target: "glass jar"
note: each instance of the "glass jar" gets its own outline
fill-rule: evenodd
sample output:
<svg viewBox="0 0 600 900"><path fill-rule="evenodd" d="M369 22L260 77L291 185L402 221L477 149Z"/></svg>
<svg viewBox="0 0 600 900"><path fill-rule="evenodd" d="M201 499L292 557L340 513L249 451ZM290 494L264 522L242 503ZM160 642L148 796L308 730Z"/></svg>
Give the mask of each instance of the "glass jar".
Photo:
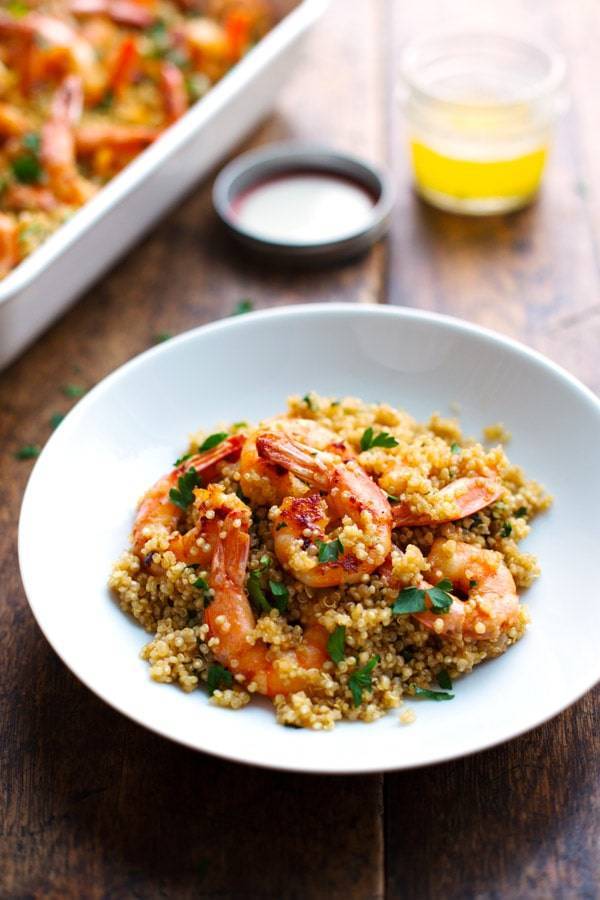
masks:
<svg viewBox="0 0 600 900"><path fill-rule="evenodd" d="M512 211L529 203L538 191L546 161L555 120L566 104L565 63L561 55L545 47L508 36L473 33L432 38L410 44L402 55L402 73L407 89L406 108L411 156L416 189L423 198L435 206L452 212L481 215Z"/></svg>

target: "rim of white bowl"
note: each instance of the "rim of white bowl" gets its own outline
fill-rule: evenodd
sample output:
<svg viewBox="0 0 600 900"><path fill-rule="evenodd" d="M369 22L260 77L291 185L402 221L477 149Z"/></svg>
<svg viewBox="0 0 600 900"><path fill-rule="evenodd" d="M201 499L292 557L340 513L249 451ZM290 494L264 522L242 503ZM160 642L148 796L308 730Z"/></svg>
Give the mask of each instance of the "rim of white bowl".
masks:
<svg viewBox="0 0 600 900"><path fill-rule="evenodd" d="M162 344L148 349L122 365L104 378L82 398L68 416L70 423L76 422L91 402L129 372L143 365L148 358L171 352L173 348L194 340L198 333L211 333L243 327L244 320L291 318L304 316L333 317L346 312L361 317L376 315L437 323L458 332L466 332L493 344L500 345L526 357L563 380L585 397L600 417L600 398L573 375L541 353L514 339L487 328L453 316L401 306L334 302L330 303L311 303L260 310L225 318L190 329ZM18 554L21 577L27 601L38 627L56 654L75 677L105 703L137 724L152 732L190 749L232 762L268 769L318 775L361 775L422 768L477 754L507 742L531 731L559 715L591 690L600 680L600 672L593 674L591 680L572 697L550 713L535 718L524 727L519 727L501 737L487 740L472 751L434 752L421 763L382 765L366 762L358 766L348 765L332 768L259 761L244 755L243 749L233 752L202 747L191 741L176 737L157 726L149 724L141 717L106 696L67 660L43 625L28 591L28 580L22 564L23 548L26 539L23 532L24 514L34 491L39 463L57 436L56 432L51 435L34 466L25 489L21 506L18 530Z"/></svg>

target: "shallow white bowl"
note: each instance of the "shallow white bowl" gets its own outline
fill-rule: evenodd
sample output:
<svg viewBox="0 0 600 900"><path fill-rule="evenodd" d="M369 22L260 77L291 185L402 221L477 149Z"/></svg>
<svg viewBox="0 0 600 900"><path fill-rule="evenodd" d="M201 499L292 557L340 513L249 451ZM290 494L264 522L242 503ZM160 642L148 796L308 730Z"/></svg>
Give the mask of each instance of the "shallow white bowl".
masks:
<svg viewBox="0 0 600 900"><path fill-rule="evenodd" d="M600 445L600 402L585 387L545 358L508 339L457 320L405 309L338 305L313 305L262 312L225 320L189 332L147 352L113 373L85 397L52 436L34 468L23 502L18 542L22 577L33 613L50 643L73 672L100 697L137 722L186 745L231 759L281 769L329 773L367 772L407 768L461 756L507 740L557 714L588 690L600 677L600 603L590 577L590 563L600 547L600 471L590 464L590 453ZM214 707L203 690L186 695L175 687L155 684L137 653L149 636L119 610L105 585L111 564L125 547L137 499L186 446L189 432L225 420L256 420L284 409L287 395L312 389L331 396L353 395L406 408L420 420L458 401L465 433L478 435L485 425L502 420L513 434L509 456L555 495L555 507L537 520L525 546L541 559L543 575L525 595L534 621L523 640L503 656L456 683L453 702L412 701L418 720L407 728L400 725L396 710L375 724L344 723L327 733L282 728L276 724L270 704L260 699L239 712Z"/></svg>

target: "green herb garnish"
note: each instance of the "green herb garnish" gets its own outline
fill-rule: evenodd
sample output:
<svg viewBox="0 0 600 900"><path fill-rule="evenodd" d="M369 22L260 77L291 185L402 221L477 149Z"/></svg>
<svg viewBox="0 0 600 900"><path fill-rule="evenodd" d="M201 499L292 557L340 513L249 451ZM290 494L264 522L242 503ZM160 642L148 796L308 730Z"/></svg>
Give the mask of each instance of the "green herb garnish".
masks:
<svg viewBox="0 0 600 900"><path fill-rule="evenodd" d="M7 10L13 17L17 18L21 17L25 15L30 11L28 6L21 0L11 0L8 4Z"/></svg>
<svg viewBox="0 0 600 900"><path fill-rule="evenodd" d="M317 541L318 553L318 559L319 563L325 563L335 561L344 550L342 543L339 539L329 542Z"/></svg>
<svg viewBox="0 0 600 900"><path fill-rule="evenodd" d="M501 537L508 538L511 534L512 530L512 526L510 522L504 522L500 532Z"/></svg>
<svg viewBox="0 0 600 900"><path fill-rule="evenodd" d="M387 494L387 499L390 504L394 504L400 502L400 498L396 496Z"/></svg>
<svg viewBox="0 0 600 900"><path fill-rule="evenodd" d="M264 612L268 614L271 609L271 607L265 595L260 582L261 570L254 570L249 574L247 584L249 594L254 603Z"/></svg>
<svg viewBox="0 0 600 900"><path fill-rule="evenodd" d="M452 681L449 674L446 669L441 669L437 674L436 679L441 688L448 690L452 690Z"/></svg>
<svg viewBox="0 0 600 900"><path fill-rule="evenodd" d="M414 686L414 697L421 697L425 699L430 699L436 701L442 701L454 699L454 694L443 691L435 691Z"/></svg>
<svg viewBox="0 0 600 900"><path fill-rule="evenodd" d="M426 611L427 607L425 601L426 595L430 600L432 609L445 614L452 604L452 598L449 592L452 588L451 582L445 579L437 583L435 587L424 589L409 587L402 590L398 596L392 607L392 613L397 614L406 614Z"/></svg>
<svg viewBox="0 0 600 900"><path fill-rule="evenodd" d="M24 152L11 161L11 167L14 177L20 182L26 184L32 184L36 183L40 180L43 171L39 157L40 149L40 138L38 134L33 133L29 133L24 135L21 142Z"/></svg>
<svg viewBox="0 0 600 900"><path fill-rule="evenodd" d="M363 690L372 690L372 671L380 660L380 656L376 655L370 659L364 667L354 672L350 677L348 681L348 685L351 690L355 707L359 707L362 702L362 696Z"/></svg>
<svg viewBox="0 0 600 900"><path fill-rule="evenodd" d="M16 459L21 460L27 460L35 458L40 455L41 450L40 446L35 445L31 444L29 445L25 445L20 448L14 454Z"/></svg>
<svg viewBox="0 0 600 900"><path fill-rule="evenodd" d="M61 389L64 395L70 398L79 398L86 393L86 388L76 384L66 384L61 387Z"/></svg>
<svg viewBox="0 0 600 900"><path fill-rule="evenodd" d="M100 100L96 105L95 109L98 111L106 111L110 110L114 102L114 93L110 89L105 92L103 96Z"/></svg>
<svg viewBox="0 0 600 900"><path fill-rule="evenodd" d="M179 457L174 463L174 467L178 466L193 456L193 452L188 452Z"/></svg>
<svg viewBox="0 0 600 900"><path fill-rule="evenodd" d="M287 586L283 583L270 580L269 585L270 592L274 599L274 603L280 614L284 614L286 612L288 607L289 593Z"/></svg>
<svg viewBox="0 0 600 900"><path fill-rule="evenodd" d="M154 335L153 341L156 345L167 341L173 337L172 333L168 332L164 332Z"/></svg>
<svg viewBox="0 0 600 900"><path fill-rule="evenodd" d="M240 300L231 314L233 316L245 314L251 312L253 309L253 302L248 299Z"/></svg>
<svg viewBox="0 0 600 900"><path fill-rule="evenodd" d="M170 500L185 511L192 503L194 499L193 489L197 487L200 487L202 483L201 478L192 466L188 471L178 478L178 487L170 489L169 494Z"/></svg>
<svg viewBox="0 0 600 900"><path fill-rule="evenodd" d="M338 625L330 635L327 642L327 650L330 657L335 663L340 663L345 657L344 647L345 643L345 634L346 630L345 626Z"/></svg>
<svg viewBox="0 0 600 900"><path fill-rule="evenodd" d="M199 448L199 453L205 452L213 448L224 441L229 435L225 432L221 433L217 433L213 434L206 438L206 439Z"/></svg>
<svg viewBox="0 0 600 900"><path fill-rule="evenodd" d="M208 582L204 578L200 577L193 582L192 586L197 589L203 591L207 591L209 588Z"/></svg>
<svg viewBox="0 0 600 900"><path fill-rule="evenodd" d="M302 399L303 401L306 405L312 412L315 408L311 398L310 394L307 393Z"/></svg>
<svg viewBox="0 0 600 900"><path fill-rule="evenodd" d="M383 431L375 435L372 427L368 427L363 434L360 443L361 451L365 451L375 447L379 447L390 448L398 446L398 441L391 435L387 432Z"/></svg>
<svg viewBox="0 0 600 900"><path fill-rule="evenodd" d="M233 686L233 675L226 669L218 664L214 664L209 667L208 673L207 684L209 696L212 696L216 690L222 686L229 687Z"/></svg>
<svg viewBox="0 0 600 900"><path fill-rule="evenodd" d="M64 420L65 414L57 412L51 415L50 421L50 425L53 430L57 428L60 423Z"/></svg>
<svg viewBox="0 0 600 900"><path fill-rule="evenodd" d="M450 447L450 450L452 454L456 454L461 452L461 447L457 442L453 442Z"/></svg>
<svg viewBox="0 0 600 900"><path fill-rule="evenodd" d="M514 514L515 519L516 518L520 518L526 516L528 512L527 508L524 506L522 506L518 508Z"/></svg>

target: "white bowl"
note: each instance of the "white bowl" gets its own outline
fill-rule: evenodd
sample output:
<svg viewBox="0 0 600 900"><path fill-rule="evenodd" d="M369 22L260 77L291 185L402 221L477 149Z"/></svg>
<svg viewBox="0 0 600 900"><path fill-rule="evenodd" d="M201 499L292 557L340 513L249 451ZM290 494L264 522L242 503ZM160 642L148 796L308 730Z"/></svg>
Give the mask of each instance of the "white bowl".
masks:
<svg viewBox="0 0 600 900"><path fill-rule="evenodd" d="M109 376L81 401L53 435L36 464L23 501L19 538L20 568L31 608L46 637L70 669L101 698L140 724L191 747L234 760L281 769L328 773L360 773L407 768L461 756L509 739L554 716L592 687L600 676L600 606L589 567L600 546L600 471L590 462L600 443L600 402L580 383L542 356L510 340L461 321L407 309L337 305L309 305L240 316L199 328L146 352ZM422 420L458 401L465 433L478 435L485 425L502 420L513 434L509 456L555 495L555 507L536 521L525 546L539 556L543 575L525 595L534 622L521 642L456 683L453 702L412 701L417 722L403 727L395 710L373 725L344 722L328 733L289 729L277 725L270 704L260 699L238 712L215 707L201 689L188 696L175 687L155 684L138 652L149 636L118 609L105 584L113 561L126 545L137 499L186 446L189 432L222 420L256 420L284 409L287 395L312 389L327 395L354 395L403 407Z"/></svg>

